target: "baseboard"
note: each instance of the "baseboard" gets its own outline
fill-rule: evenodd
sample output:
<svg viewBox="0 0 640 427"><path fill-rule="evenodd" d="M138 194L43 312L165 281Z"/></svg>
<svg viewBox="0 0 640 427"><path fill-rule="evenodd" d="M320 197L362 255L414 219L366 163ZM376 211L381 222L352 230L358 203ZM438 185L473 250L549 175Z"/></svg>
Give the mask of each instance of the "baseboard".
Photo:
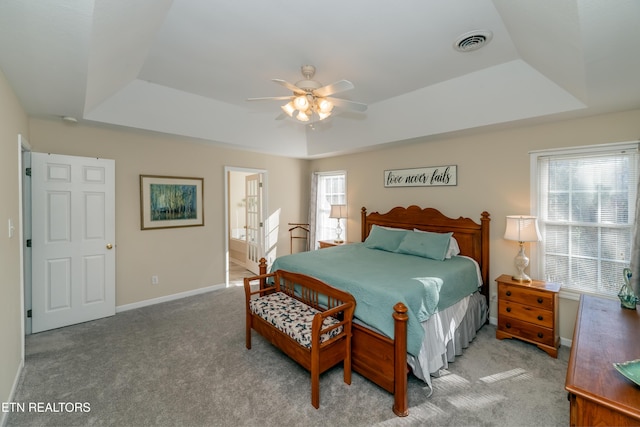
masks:
<svg viewBox="0 0 640 427"><path fill-rule="evenodd" d="M16 373L12 387L10 393L6 402L13 402L15 394L24 366L24 360L21 360ZM6 412L0 411L0 426L5 427L8 419L8 416L10 412Z"/></svg>
<svg viewBox="0 0 640 427"><path fill-rule="evenodd" d="M128 304L121 305L116 307L116 313L122 312L166 302L200 294L222 289L226 288L226 284L219 284L197 289L150 299Z"/></svg>

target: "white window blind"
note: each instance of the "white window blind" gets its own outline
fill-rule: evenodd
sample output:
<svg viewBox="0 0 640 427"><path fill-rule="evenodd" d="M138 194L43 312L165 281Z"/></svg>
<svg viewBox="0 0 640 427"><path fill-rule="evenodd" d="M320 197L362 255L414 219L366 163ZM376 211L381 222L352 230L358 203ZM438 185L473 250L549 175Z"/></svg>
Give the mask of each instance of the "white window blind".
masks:
<svg viewBox="0 0 640 427"><path fill-rule="evenodd" d="M613 144L608 146L585 147L569 150L534 153L537 184L537 211L542 239L537 247L540 264L541 276L546 280L560 283L565 290L604 295L616 295L623 281L622 270L630 264L638 180L638 144Z"/></svg>
<svg viewBox="0 0 640 427"><path fill-rule="evenodd" d="M316 240L328 240L336 238L336 233L337 219L329 218L332 204L347 204L346 185L346 172L331 172L318 174L317 189L316 235ZM345 241L347 240L346 231L346 219L342 219L341 226L343 231L341 236Z"/></svg>

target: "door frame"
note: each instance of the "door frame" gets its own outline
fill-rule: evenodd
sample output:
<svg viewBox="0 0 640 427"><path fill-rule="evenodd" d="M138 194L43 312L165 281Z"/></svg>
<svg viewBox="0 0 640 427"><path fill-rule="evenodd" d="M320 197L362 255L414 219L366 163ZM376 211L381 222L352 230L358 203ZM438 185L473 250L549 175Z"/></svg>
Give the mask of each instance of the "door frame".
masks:
<svg viewBox="0 0 640 427"><path fill-rule="evenodd" d="M18 186L19 204L18 226L17 228L20 241L19 261L20 275L20 306L23 311L21 318L21 349L22 353L21 360L23 365L25 358L25 333L31 333L30 326L30 322L27 322L27 308L31 306L30 296L31 294L31 283L30 276L25 276L25 268L31 271L31 257L25 257L26 244L25 235L30 238L31 199L25 197L25 181L23 177L25 174L25 168L24 155L32 151L31 147L28 141L22 134L18 134Z"/></svg>
<svg viewBox="0 0 640 427"><path fill-rule="evenodd" d="M241 167L225 166L224 169L224 234L225 236L224 241L225 245L224 250L224 258L225 286L229 287L229 226L230 222L229 215L229 172L241 172L255 174L261 174L262 176L263 189L262 194L262 216L263 220L267 218L268 206L268 171L264 169L258 169ZM261 249L264 257L264 247Z"/></svg>

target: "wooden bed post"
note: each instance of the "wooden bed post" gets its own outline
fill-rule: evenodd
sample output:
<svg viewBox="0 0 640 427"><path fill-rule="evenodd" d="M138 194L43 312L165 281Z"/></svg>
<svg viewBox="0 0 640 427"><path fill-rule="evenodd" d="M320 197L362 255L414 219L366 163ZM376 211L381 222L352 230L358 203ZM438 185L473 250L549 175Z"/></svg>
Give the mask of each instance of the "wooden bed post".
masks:
<svg viewBox="0 0 640 427"><path fill-rule="evenodd" d="M393 316L394 320L394 378L395 383L393 412L400 417L408 416L408 398L407 394L408 380L407 355L407 327L408 317L407 313L408 309L404 304L400 302L393 306L394 310Z"/></svg>
<svg viewBox="0 0 640 427"><path fill-rule="evenodd" d="M266 260L263 256L259 261L259 275L262 275L267 274L267 262ZM262 289L266 288L266 279L262 277L259 281L259 285L260 289Z"/></svg>
<svg viewBox="0 0 640 427"><path fill-rule="evenodd" d="M481 242L481 255L482 259L481 268L482 280L483 278L482 293L486 296L488 304L490 299L489 296L490 292L489 287L490 280L489 275L489 267L490 263L489 260L490 250L489 245L490 237L489 230L491 218L488 212L484 211L481 215L481 231L482 235Z"/></svg>

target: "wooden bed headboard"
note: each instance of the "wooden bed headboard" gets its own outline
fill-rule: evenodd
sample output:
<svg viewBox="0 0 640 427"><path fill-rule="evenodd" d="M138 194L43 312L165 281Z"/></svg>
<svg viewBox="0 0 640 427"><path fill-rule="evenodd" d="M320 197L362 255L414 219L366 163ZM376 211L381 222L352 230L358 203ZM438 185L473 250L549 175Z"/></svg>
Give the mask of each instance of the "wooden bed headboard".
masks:
<svg viewBox="0 0 640 427"><path fill-rule="evenodd" d="M489 235L490 213L482 212L479 224L469 218L460 217L456 219L447 217L435 208L423 208L413 205L406 208L402 207L396 207L383 214L376 212L367 214L366 208L362 207L362 242L366 239L373 225L398 228L411 229L441 233L452 232L459 245L461 254L475 259L480 266L483 282L481 293L489 299Z"/></svg>

